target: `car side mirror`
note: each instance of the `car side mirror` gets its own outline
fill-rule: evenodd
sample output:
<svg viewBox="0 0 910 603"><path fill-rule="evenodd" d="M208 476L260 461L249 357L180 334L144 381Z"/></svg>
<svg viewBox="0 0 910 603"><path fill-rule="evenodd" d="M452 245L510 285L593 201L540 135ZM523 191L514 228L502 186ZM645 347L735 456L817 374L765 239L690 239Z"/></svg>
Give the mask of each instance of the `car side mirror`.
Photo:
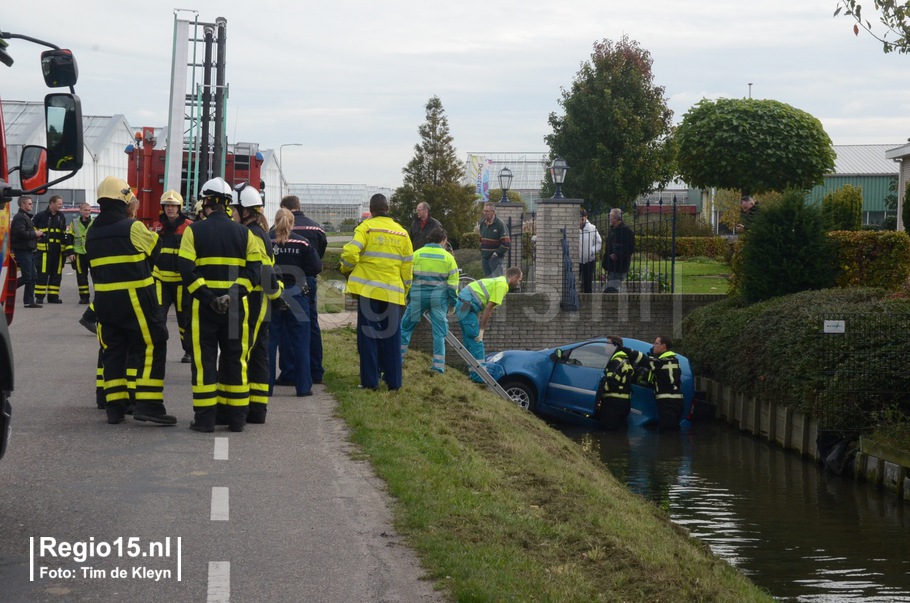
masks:
<svg viewBox="0 0 910 603"><path fill-rule="evenodd" d="M562 348L557 348L551 355L551 360L559 363L564 362L564 354Z"/></svg>

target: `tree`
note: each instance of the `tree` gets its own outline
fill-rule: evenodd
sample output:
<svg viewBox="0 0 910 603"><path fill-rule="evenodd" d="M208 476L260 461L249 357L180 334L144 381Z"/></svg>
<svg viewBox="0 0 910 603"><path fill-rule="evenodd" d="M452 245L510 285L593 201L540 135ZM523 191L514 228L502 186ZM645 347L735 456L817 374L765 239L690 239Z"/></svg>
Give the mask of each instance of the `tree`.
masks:
<svg viewBox="0 0 910 603"><path fill-rule="evenodd" d="M881 12L880 20L886 31L880 36L874 31L870 22L862 17L862 5L854 0L839 0L837 9L834 13L835 18L841 14L845 16L852 17L855 21L853 28L854 34L858 36L860 28L864 29L877 40L883 44L883 52L888 53L894 51L901 53L910 53L910 6L906 1L886 0L872 0L873 8ZM895 36L894 40L888 40L889 35Z"/></svg>
<svg viewBox="0 0 910 603"><path fill-rule="evenodd" d="M740 189L743 195L772 191L782 191L789 188L808 189L823 182L824 175L833 171L835 155L831 141L818 119L805 112L778 101L758 99L719 99L715 101L704 99L687 112L675 135L678 152L677 158L679 174L690 186L701 188L723 188Z"/></svg>
<svg viewBox="0 0 910 603"><path fill-rule="evenodd" d="M422 141L415 146L415 155L402 171L404 175L402 186L396 189L390 201L392 215L406 228L412 222L416 206L420 201L430 204L431 215L438 220L455 242L460 235L471 230L478 221L480 213L475 201L476 197L473 187L461 184L464 173L463 163L458 160L443 106L439 98L434 96L426 104L426 121L417 129Z"/></svg>
<svg viewBox="0 0 910 603"><path fill-rule="evenodd" d="M510 189L507 193L508 202L523 204L527 210L527 206L519 192ZM489 197L490 201L496 203L501 202L502 198L502 188L494 188L489 190Z"/></svg>
<svg viewBox="0 0 910 603"><path fill-rule="evenodd" d="M755 215L743 237L744 243L735 264L738 273L735 278L745 299L750 303L807 290L823 289L834 285L834 269L831 244L824 227L822 212L818 205L806 205L803 191L792 190L785 193L779 202L764 207Z"/></svg>
<svg viewBox="0 0 910 603"><path fill-rule="evenodd" d="M624 35L618 43L605 39L594 44L590 61L582 63L570 90L563 89L560 101L564 114L551 113L548 121L554 132L544 137L552 157L561 156L571 166L562 189L566 197L582 198L598 214L612 207L628 209L637 197L653 190L654 182L668 182L673 175L672 114L664 96L664 88L653 84L651 54Z"/></svg>
<svg viewBox="0 0 910 603"><path fill-rule="evenodd" d="M861 187L856 188L849 184L824 195L821 204L825 227L829 230L860 230L862 226L862 216L863 196Z"/></svg>

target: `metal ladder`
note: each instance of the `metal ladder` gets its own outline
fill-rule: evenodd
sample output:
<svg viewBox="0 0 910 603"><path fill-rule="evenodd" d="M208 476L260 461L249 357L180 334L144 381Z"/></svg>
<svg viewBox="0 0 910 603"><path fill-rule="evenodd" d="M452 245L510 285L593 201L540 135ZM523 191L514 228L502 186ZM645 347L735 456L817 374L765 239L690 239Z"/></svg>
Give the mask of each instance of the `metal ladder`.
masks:
<svg viewBox="0 0 910 603"><path fill-rule="evenodd" d="M478 376L480 376L486 385L495 393L507 401L512 401L512 399L501 386L471 354L458 339L451 330L447 330L446 341L450 345ZM429 322L431 322L428 314L424 313L424 318Z"/></svg>

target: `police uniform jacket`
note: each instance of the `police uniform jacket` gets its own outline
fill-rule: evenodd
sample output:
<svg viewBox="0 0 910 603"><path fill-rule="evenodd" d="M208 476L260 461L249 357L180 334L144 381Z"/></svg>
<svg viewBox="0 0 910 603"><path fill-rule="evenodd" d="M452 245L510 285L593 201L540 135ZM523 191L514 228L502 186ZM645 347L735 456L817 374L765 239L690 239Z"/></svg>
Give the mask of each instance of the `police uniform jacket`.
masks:
<svg viewBox="0 0 910 603"><path fill-rule="evenodd" d="M294 224L292 231L305 237L313 245L317 252L320 259L324 257L325 251L327 247L327 238L324 229L316 222L306 216L303 212L298 210L292 212L294 216Z"/></svg>
<svg viewBox="0 0 910 603"><path fill-rule="evenodd" d="M319 257L315 247L311 244L307 238L297 233L292 232L287 242L279 242L272 238L271 242L275 257L275 269L285 289L290 290L296 286L301 287L306 283L303 279L297 280L301 276L316 276L321 271L322 261ZM271 231L272 237L275 231Z"/></svg>
<svg viewBox="0 0 910 603"><path fill-rule="evenodd" d="M340 271L348 277L346 291L352 295L360 296L405 306L405 298L412 284L413 268L413 252L410 238L404 228L388 216L378 216L366 220L356 227L353 240L344 246L341 257Z"/></svg>

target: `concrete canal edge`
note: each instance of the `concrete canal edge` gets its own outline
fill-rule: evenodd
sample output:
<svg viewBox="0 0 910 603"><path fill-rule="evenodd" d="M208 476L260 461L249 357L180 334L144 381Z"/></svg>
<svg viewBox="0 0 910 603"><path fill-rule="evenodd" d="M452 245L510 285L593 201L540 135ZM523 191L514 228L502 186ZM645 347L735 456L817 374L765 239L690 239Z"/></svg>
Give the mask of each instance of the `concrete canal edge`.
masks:
<svg viewBox="0 0 910 603"><path fill-rule="evenodd" d="M715 407L715 417L786 449L793 450L817 462L821 460L816 442L819 430L817 420L772 401L761 401L736 392L731 388L709 378L696 377L696 389L705 392L707 401ZM850 474L857 479L895 494L899 499L910 500L910 455L905 451L889 450L873 445L860 438L860 446L850 468Z"/></svg>

